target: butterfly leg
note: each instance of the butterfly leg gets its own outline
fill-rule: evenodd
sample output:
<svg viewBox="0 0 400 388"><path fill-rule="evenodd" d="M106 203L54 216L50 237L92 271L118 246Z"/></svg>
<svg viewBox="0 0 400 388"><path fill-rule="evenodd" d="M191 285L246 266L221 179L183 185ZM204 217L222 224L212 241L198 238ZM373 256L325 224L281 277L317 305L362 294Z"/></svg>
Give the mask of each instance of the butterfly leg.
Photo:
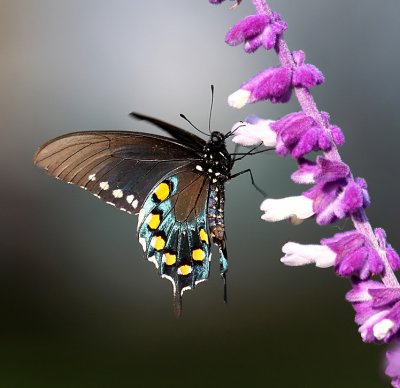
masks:
<svg viewBox="0 0 400 388"><path fill-rule="evenodd" d="M231 179L235 178L243 174L248 173L250 174L250 176L252 184L258 192L259 192L265 197L268 195L257 185L256 184L253 177L251 169L247 169L245 170L244 170L231 176Z"/></svg>

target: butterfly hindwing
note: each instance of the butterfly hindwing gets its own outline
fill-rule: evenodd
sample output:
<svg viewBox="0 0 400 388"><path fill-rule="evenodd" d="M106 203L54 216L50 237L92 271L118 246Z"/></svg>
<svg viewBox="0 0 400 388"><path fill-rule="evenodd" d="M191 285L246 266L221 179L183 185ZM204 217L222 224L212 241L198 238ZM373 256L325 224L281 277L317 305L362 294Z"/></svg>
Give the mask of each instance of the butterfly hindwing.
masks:
<svg viewBox="0 0 400 388"><path fill-rule="evenodd" d="M115 131L93 131L91 132L80 132L68 134L55 139L43 145L35 155L34 160L37 165L47 170L49 174L69 183L76 184L98 197L122 210L138 213L149 191L153 188L155 183L171 172L183 170L194 160L198 160L198 156L195 150L173 139L161 136L135 132Z"/></svg>
<svg viewBox="0 0 400 388"><path fill-rule="evenodd" d="M207 229L207 205L209 185L208 178L193 171L183 171L165 178L156 185L147 198L139 215L138 226L138 234L139 240L149 261L153 262L158 269L161 276L168 279L172 282L175 295L179 298L185 290L194 288L200 282L207 280L209 272L210 247Z"/></svg>

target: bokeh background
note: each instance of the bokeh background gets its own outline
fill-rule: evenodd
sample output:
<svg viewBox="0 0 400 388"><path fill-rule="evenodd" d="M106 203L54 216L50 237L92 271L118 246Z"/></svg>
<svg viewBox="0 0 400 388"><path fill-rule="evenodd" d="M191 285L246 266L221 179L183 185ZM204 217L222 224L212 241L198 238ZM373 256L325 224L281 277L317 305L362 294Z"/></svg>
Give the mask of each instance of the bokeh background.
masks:
<svg viewBox="0 0 400 388"><path fill-rule="evenodd" d="M181 111L200 127L207 128L211 82L216 86L213 128L227 132L233 123L252 113L275 119L298 108L295 99L288 105L257 104L237 111L227 107L226 98L243 82L266 67L278 63L275 54L261 51L251 56L224 44L224 34L238 19L253 12L250 0L245 0L237 10L229 11L229 1L217 7L203 1L67 0L0 0L1 261L0 271L0 387L199 387L203 386L336 387L388 387L382 371L383 347L363 344L354 323L352 307L343 299L350 283L335 276L331 269L287 268L280 263L281 246L289 240L312 244L352 225L344 223L322 228L309 221L295 228L287 223L267 224L260 220L259 205L262 199L245 175L227 184L226 220L230 258L229 286L230 302L226 307L222 300L222 284L215 264L208 282L185 294L183 319L178 320L173 316L171 283L159 279L152 265L144 260L135 236L136 218L118 211L77 188L52 179L32 165L32 154L42 142L72 130L107 129L153 130L150 126L132 121L126 114L133 110L153 115L188 128L178 115ZM343 128L347 142L340 152L355 174L367 178L373 203L368 214L374 226L384 226L394 247L399 249L399 121L400 2L396 0L375 1L369 0L270 0L270 4L290 23L285 36L291 49L305 49L309 61L324 71L327 83L313 91L320 108L331 112L332 121ZM294 162L270 154L249 158L237 168L251 167L258 184L272 197L292 195L303 189L291 183L288 176L295 168Z"/></svg>

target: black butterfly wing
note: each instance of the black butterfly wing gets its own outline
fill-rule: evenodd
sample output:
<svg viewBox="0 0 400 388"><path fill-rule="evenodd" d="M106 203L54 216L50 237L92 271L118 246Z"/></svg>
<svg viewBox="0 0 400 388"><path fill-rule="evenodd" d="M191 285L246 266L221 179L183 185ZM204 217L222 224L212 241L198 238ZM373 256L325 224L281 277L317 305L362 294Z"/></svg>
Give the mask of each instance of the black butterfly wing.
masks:
<svg viewBox="0 0 400 388"><path fill-rule="evenodd" d="M210 250L207 221L207 203L209 191L209 181L207 177L196 172L193 165L193 169L170 174L156 185L146 200L139 214L138 227L138 237L148 260L154 263L161 276L170 280L173 285L176 304L176 313L180 315L181 297L185 290L192 289L200 282L207 280L209 272Z"/></svg>
<svg viewBox="0 0 400 388"><path fill-rule="evenodd" d="M202 151L206 143L204 140L193 134L183 129L158 119L145 115L133 112L129 115L139 120L147 121L169 133L169 134L182 143L188 145L195 150Z"/></svg>
<svg viewBox="0 0 400 388"><path fill-rule="evenodd" d="M201 159L197 152L190 146L170 138L137 132L113 131L89 131L72 133L54 139L44 144L36 153L34 157L35 164L47 170L49 174L68 183L75 184L87 190L108 203L128 212L138 212L142 206L148 194L153 188L155 184L168 174L188 169L193 162Z"/></svg>

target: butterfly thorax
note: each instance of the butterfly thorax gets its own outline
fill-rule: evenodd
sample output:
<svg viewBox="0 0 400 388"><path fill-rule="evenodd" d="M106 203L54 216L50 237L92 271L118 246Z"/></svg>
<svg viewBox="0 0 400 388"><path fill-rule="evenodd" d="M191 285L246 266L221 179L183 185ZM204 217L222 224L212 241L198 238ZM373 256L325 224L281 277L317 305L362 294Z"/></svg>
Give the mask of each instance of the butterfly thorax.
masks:
<svg viewBox="0 0 400 388"><path fill-rule="evenodd" d="M225 142L225 138L223 134L215 131L211 133L210 139L204 147L201 162L196 165L196 169L205 173L213 184L218 183L223 184L225 181L230 179L230 172L233 165L231 157L226 148Z"/></svg>

